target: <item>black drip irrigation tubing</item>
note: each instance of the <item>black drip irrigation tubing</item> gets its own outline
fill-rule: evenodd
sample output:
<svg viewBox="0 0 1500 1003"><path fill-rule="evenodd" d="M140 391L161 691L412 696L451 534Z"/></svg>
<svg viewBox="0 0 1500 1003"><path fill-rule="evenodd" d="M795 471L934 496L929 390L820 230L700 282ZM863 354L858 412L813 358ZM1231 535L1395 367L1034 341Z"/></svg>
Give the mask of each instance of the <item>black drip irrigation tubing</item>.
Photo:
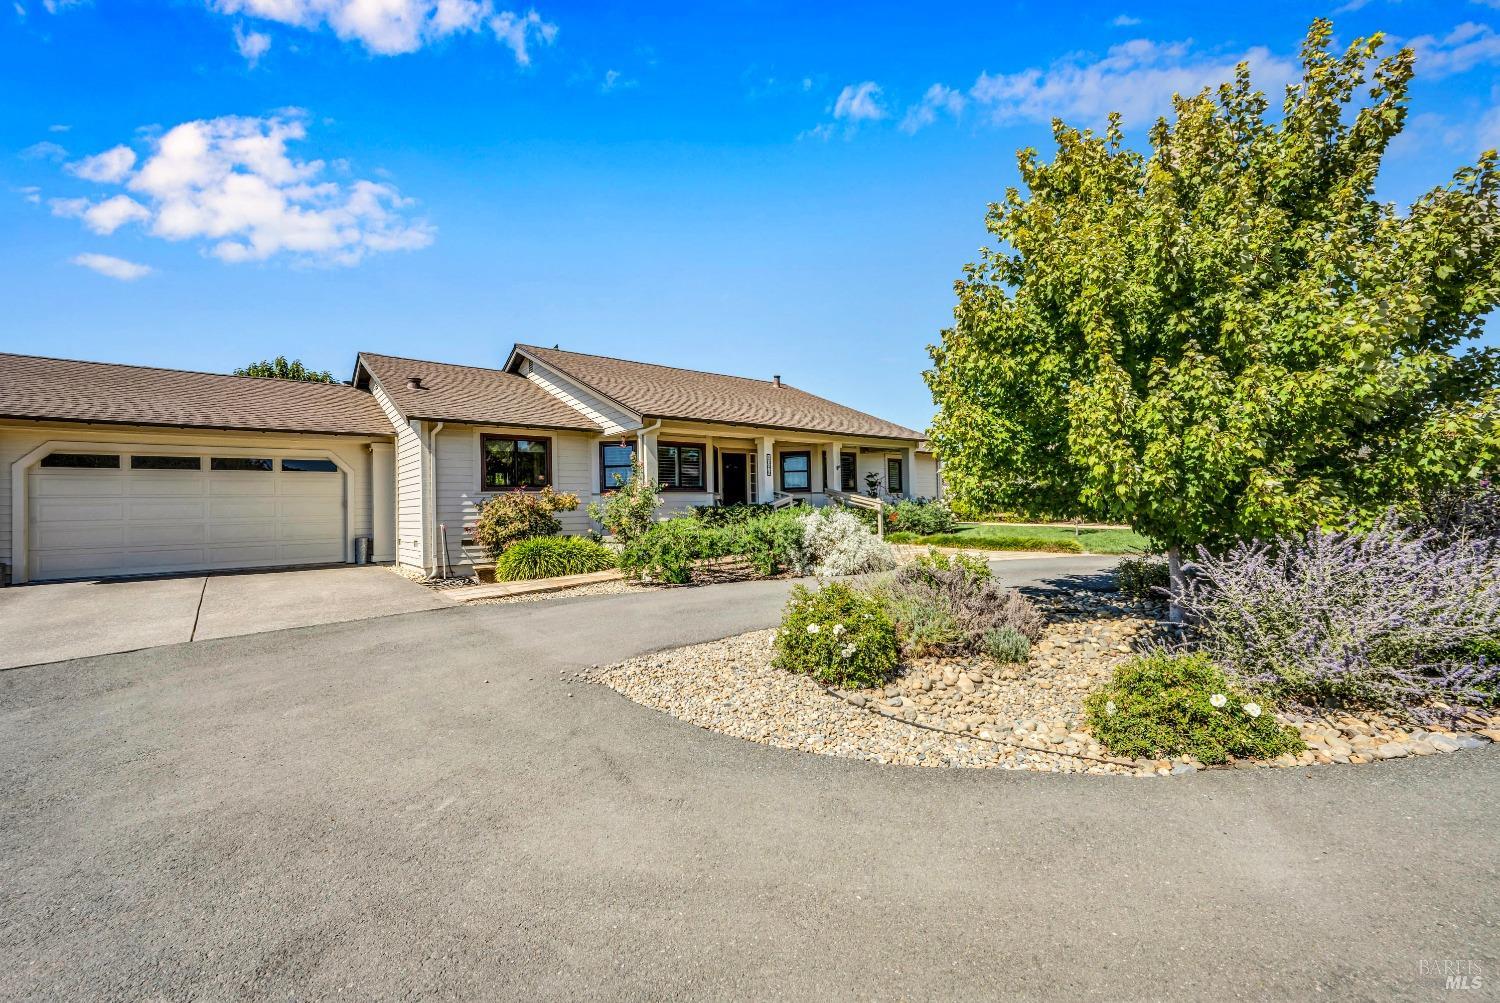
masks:
<svg viewBox="0 0 1500 1003"><path fill-rule="evenodd" d="M1135 761L1108 757L1099 757L1084 753L1073 753L1051 748L1025 744L1016 739L1004 737L985 739L973 734L959 732L889 714L866 705L856 704L845 695L823 684L819 684L827 694L868 713L896 723L962 739L1009 746L1029 752L1070 758L1107 765L1135 768L1140 768Z"/></svg>

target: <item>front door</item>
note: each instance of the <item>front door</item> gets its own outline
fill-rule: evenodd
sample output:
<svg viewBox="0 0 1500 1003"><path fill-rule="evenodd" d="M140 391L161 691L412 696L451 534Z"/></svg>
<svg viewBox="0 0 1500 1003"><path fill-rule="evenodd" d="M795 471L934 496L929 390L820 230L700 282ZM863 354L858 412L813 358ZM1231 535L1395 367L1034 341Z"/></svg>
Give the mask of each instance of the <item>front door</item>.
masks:
<svg viewBox="0 0 1500 1003"><path fill-rule="evenodd" d="M747 456L743 453L727 453L721 453L722 469L720 482L723 505L745 504L748 500L747 487Z"/></svg>

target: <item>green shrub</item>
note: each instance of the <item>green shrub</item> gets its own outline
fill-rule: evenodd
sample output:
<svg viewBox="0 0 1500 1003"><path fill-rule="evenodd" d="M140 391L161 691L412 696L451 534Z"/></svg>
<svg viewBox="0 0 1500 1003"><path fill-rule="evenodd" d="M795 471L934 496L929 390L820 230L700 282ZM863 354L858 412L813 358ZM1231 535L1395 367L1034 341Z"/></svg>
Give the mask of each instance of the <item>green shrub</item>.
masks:
<svg viewBox="0 0 1500 1003"><path fill-rule="evenodd" d="M1118 590L1123 594L1132 598L1146 600L1165 600L1164 592L1169 588L1169 573L1166 561L1153 557L1129 557L1121 560L1115 569Z"/></svg>
<svg viewBox="0 0 1500 1003"><path fill-rule="evenodd" d="M801 517L806 511L793 508L784 508L752 516L727 527L731 540L730 547L723 556L742 556L750 563L755 573L763 577L772 577L790 570L805 572L802 543L804 530Z"/></svg>
<svg viewBox="0 0 1500 1003"><path fill-rule="evenodd" d="M605 493L600 501L591 503L588 508L589 517L598 522L621 543L627 545L649 530L654 525L661 500L659 487L644 476L638 457L633 456L630 479L616 489Z"/></svg>
<svg viewBox="0 0 1500 1003"><path fill-rule="evenodd" d="M757 516L763 515L772 511L772 505L761 503L754 504L746 503L738 503L731 505L702 505L693 507L693 516L700 521L710 525L720 526L740 523Z"/></svg>
<svg viewBox="0 0 1500 1003"><path fill-rule="evenodd" d="M1229 757L1268 759L1306 749L1296 729L1278 724L1268 707L1262 707L1249 696L1232 686L1223 671L1202 654L1174 654L1158 653L1133 659L1116 669L1110 682L1085 698L1085 720L1096 738L1115 755L1140 758L1162 758L1188 754L1206 764L1222 763Z"/></svg>
<svg viewBox="0 0 1500 1003"><path fill-rule="evenodd" d="M628 577L639 579L644 578L671 584L684 584L690 581L694 562L727 556L735 552L735 536L729 527L710 526L691 518L674 518L657 523L628 543L619 556L619 566Z"/></svg>
<svg viewBox="0 0 1500 1003"><path fill-rule="evenodd" d="M775 664L789 671L807 674L826 684L849 689L881 685L900 661L896 629L874 597L836 581L815 592L800 585L794 587L777 634Z"/></svg>
<svg viewBox="0 0 1500 1003"><path fill-rule="evenodd" d="M887 529L924 536L947 534L955 528L956 523L953 513L943 501L918 501L909 499L900 501L887 509Z"/></svg>
<svg viewBox="0 0 1500 1003"><path fill-rule="evenodd" d="M495 578L499 581L519 581L589 573L607 570L615 566L615 555L607 548L598 543L583 537L540 537L519 542L508 548L496 559Z"/></svg>
<svg viewBox="0 0 1500 1003"><path fill-rule="evenodd" d="M1065 553L1083 553L1081 543L1071 539L1043 540L1035 537L981 534L947 534L923 535L898 531L886 534L888 542L984 550L1021 551L1035 551Z"/></svg>
<svg viewBox="0 0 1500 1003"><path fill-rule="evenodd" d="M562 526L552 513L576 509L580 503L577 495L559 493L549 486L539 491L507 491L496 494L481 504L472 531L475 539L493 560L519 541L560 534Z"/></svg>
<svg viewBox="0 0 1500 1003"><path fill-rule="evenodd" d="M1031 640L1014 628L1009 626L991 629L984 634L982 642L983 652L994 662L999 665L1024 662L1028 659L1031 647Z"/></svg>

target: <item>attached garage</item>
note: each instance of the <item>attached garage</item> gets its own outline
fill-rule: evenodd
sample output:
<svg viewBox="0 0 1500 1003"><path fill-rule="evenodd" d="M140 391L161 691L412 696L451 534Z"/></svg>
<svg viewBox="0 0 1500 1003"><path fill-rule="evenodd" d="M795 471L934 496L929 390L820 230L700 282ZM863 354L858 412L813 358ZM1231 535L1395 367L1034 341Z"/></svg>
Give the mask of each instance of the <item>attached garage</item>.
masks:
<svg viewBox="0 0 1500 1003"><path fill-rule="evenodd" d="M0 474L8 476L8 490L0 491L0 573L18 582L331 564L352 561L355 537L372 536L375 561L393 559L394 481L390 472L395 430L370 393L349 386L218 375L0 354Z"/></svg>
<svg viewBox="0 0 1500 1003"><path fill-rule="evenodd" d="M181 452L78 452L61 449L42 457L29 475L29 555L31 580L336 563L345 560L346 477L335 461L324 456L254 456L228 448L192 454Z"/></svg>

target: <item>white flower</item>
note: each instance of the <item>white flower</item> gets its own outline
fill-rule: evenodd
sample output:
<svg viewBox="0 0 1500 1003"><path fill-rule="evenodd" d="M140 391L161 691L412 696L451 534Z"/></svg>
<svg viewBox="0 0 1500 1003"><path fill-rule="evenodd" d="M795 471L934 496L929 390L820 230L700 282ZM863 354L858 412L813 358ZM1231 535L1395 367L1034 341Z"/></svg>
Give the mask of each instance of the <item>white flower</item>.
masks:
<svg viewBox="0 0 1500 1003"><path fill-rule="evenodd" d="M1116 704L1111 700L1106 702L1105 709L1106 714L1112 716L1116 713L1117 709Z"/></svg>
<svg viewBox="0 0 1500 1003"><path fill-rule="evenodd" d="M811 635L815 635L819 633L821 628L819 624L814 623L807 626L807 633Z"/></svg>
<svg viewBox="0 0 1500 1003"><path fill-rule="evenodd" d="M833 634L837 637L845 632L845 628L842 623L838 623L833 626Z"/></svg>
<svg viewBox="0 0 1500 1003"><path fill-rule="evenodd" d="M841 648L841 656L846 659L852 656L856 649L856 645L854 643L850 643Z"/></svg>
<svg viewBox="0 0 1500 1003"><path fill-rule="evenodd" d="M1212 706L1216 708L1221 708L1225 706L1227 702L1227 698L1224 694L1216 693L1210 696L1209 701Z"/></svg>
<svg viewBox="0 0 1500 1003"><path fill-rule="evenodd" d="M1252 718L1257 718L1262 714L1262 709L1257 703L1251 702L1243 705L1243 709L1246 714Z"/></svg>

